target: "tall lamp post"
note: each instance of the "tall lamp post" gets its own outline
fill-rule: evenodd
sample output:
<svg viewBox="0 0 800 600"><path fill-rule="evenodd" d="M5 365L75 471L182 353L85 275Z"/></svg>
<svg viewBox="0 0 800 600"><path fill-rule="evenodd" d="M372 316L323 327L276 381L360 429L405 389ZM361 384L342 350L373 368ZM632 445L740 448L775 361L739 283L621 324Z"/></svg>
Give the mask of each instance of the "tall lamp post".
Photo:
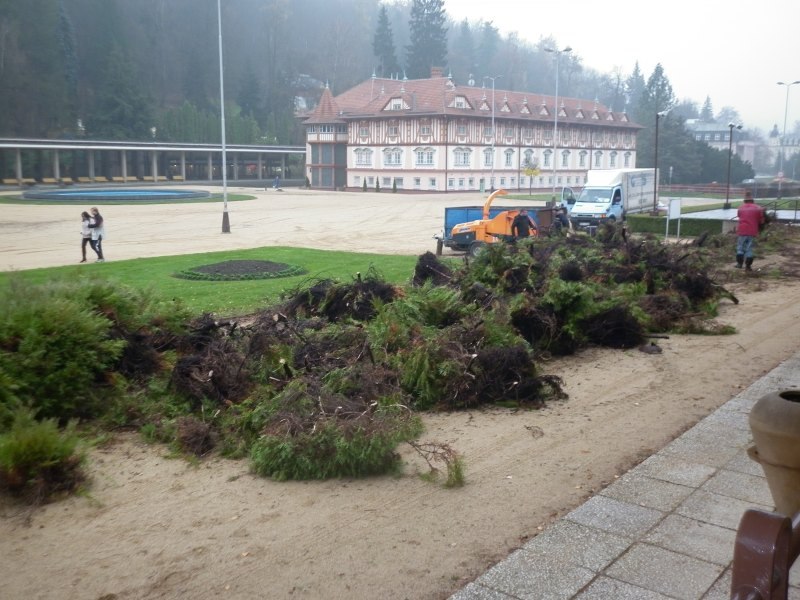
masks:
<svg viewBox="0 0 800 600"><path fill-rule="evenodd" d="M556 201L556 179L557 157L557 151L558 141L557 137L558 123L558 115L559 109L558 105L559 95L559 71L560 55L563 53L568 53L572 50L570 46L567 46L562 49L550 48L544 48L544 52L555 53L556 65L555 94L555 111L553 137L553 164L552 187L552 200L554 205Z"/></svg>
<svg viewBox="0 0 800 600"><path fill-rule="evenodd" d="M223 189L223 210L222 233L230 233L230 224L228 211L227 194L227 169L226 146L225 121L225 111L224 94L223 71L222 34L221 13L221 5L220 0L217 0L218 18L219 69L220 91L221 129L222 163Z"/></svg>
<svg viewBox="0 0 800 600"><path fill-rule="evenodd" d="M727 169L727 176L726 197L723 209L727 210L731 208L730 199L730 186L731 172L732 150L733 132L734 128L740 130L742 129L742 124L737 125L732 122L728 124L729 130L729 147Z"/></svg>
<svg viewBox="0 0 800 600"><path fill-rule="evenodd" d="M787 122L789 99L789 94L791 86L798 84L800 84L800 80L797 80L790 83L779 81L776 85L781 85L786 87L786 93L785 108L783 128L783 133L780 146L779 169L778 192L778 199L781 199L781 187L783 176L784 146L786 135Z"/></svg>
<svg viewBox="0 0 800 600"><path fill-rule="evenodd" d="M659 126L659 119L667 116L669 110L665 110L656 113L654 146L655 150L654 155L654 170L653 214L654 216L658 215L658 148Z"/></svg>
<svg viewBox="0 0 800 600"><path fill-rule="evenodd" d="M492 83L492 93L491 100L492 104L491 121L491 130L492 134L491 147L491 166L490 187L491 191L494 191L494 177L495 155L495 142L496 138L495 123L495 80L501 77L501 75L494 76L484 76L483 80L490 79Z"/></svg>

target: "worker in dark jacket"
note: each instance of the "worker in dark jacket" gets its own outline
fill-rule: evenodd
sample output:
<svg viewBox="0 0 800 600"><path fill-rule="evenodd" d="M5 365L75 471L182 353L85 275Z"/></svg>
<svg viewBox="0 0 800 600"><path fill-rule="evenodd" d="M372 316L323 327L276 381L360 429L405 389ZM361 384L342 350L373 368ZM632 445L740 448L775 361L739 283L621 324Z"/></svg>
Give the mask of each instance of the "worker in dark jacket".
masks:
<svg viewBox="0 0 800 600"><path fill-rule="evenodd" d="M751 191L746 191L744 202L737 210L738 219L737 234L736 257L736 268L742 268L743 264L748 271L752 271L753 255L753 251L755 240L765 222L764 208L754 203Z"/></svg>
<svg viewBox="0 0 800 600"><path fill-rule="evenodd" d="M512 221L511 232L515 239L525 238L531 236L531 230L535 230L536 226L525 209L522 209Z"/></svg>

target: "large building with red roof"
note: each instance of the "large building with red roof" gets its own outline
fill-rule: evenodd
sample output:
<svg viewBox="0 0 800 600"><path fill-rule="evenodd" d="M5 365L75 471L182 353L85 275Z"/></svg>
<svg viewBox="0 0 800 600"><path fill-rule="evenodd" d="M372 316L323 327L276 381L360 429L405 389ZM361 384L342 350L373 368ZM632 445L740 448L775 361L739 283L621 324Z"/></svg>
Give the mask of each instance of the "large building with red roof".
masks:
<svg viewBox="0 0 800 600"><path fill-rule="evenodd" d="M467 191L501 187L521 190L583 185L589 168L632 168L636 166L636 134L642 127L630 121L625 112L615 112L594 101L558 97L557 120L554 96L459 85L435 69L430 79L408 80L372 78L335 97L326 86L318 105L303 122L306 128L306 172L312 187L326 189L388 189L428 191ZM553 143L555 129L558 143Z"/></svg>

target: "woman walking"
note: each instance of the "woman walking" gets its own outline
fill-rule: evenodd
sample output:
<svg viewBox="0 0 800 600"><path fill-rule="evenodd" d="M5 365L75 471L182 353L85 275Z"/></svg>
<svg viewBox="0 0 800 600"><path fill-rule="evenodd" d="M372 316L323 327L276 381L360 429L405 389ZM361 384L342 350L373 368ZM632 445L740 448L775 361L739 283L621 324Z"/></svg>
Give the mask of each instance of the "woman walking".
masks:
<svg viewBox="0 0 800 600"><path fill-rule="evenodd" d="M97 207L91 208L92 222L89 223L89 227L91 231L91 244L92 248L96 253L98 257L97 262L104 262L104 257L102 247L102 241L105 234L104 227L104 220Z"/></svg>
<svg viewBox="0 0 800 600"><path fill-rule="evenodd" d="M88 212L85 211L81 213L81 235L82 239L81 246L82 259L80 262L82 263L86 262L86 249L87 245L91 245L91 240L92 236L91 231L90 224L92 220Z"/></svg>

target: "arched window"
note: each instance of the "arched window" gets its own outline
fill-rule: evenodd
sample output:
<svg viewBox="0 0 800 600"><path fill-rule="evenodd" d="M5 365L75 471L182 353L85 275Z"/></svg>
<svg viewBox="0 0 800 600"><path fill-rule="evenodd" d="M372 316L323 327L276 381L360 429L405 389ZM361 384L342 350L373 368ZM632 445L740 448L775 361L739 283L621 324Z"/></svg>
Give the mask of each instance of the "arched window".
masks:
<svg viewBox="0 0 800 600"><path fill-rule="evenodd" d="M402 162L402 150L398 148L387 148L383 150L384 160L384 166L400 166Z"/></svg>
<svg viewBox="0 0 800 600"><path fill-rule="evenodd" d="M587 158L588 152L584 150L579 153L579 167L584 168L587 166Z"/></svg>
<svg viewBox="0 0 800 600"><path fill-rule="evenodd" d="M571 154L569 150L562 150L561 153L561 167L569 167L569 160L570 154Z"/></svg>
<svg viewBox="0 0 800 600"><path fill-rule="evenodd" d="M484 166L489 167L493 166L493 150L490 148L488 148L483 151L484 159Z"/></svg>
<svg viewBox="0 0 800 600"><path fill-rule="evenodd" d="M613 150L610 154L609 167L612 168L616 168L617 164L617 152Z"/></svg>
<svg viewBox="0 0 800 600"><path fill-rule="evenodd" d="M468 167L470 166L472 150L470 148L458 147L454 151L454 166L459 167Z"/></svg>
<svg viewBox="0 0 800 600"><path fill-rule="evenodd" d="M512 167L513 165L514 150L512 149L508 149L504 151L505 159L505 167Z"/></svg>
<svg viewBox="0 0 800 600"><path fill-rule="evenodd" d="M416 166L432 166L434 163L434 149L430 147L419 147L414 150L416 161Z"/></svg>
<svg viewBox="0 0 800 600"><path fill-rule="evenodd" d="M548 149L544 151L543 156L543 166L545 167L549 167L553 164L551 163L552 159L553 151L549 149Z"/></svg>
<svg viewBox="0 0 800 600"><path fill-rule="evenodd" d="M372 159L373 151L368 148L356 148L354 152L356 157L356 166L372 166Z"/></svg>

